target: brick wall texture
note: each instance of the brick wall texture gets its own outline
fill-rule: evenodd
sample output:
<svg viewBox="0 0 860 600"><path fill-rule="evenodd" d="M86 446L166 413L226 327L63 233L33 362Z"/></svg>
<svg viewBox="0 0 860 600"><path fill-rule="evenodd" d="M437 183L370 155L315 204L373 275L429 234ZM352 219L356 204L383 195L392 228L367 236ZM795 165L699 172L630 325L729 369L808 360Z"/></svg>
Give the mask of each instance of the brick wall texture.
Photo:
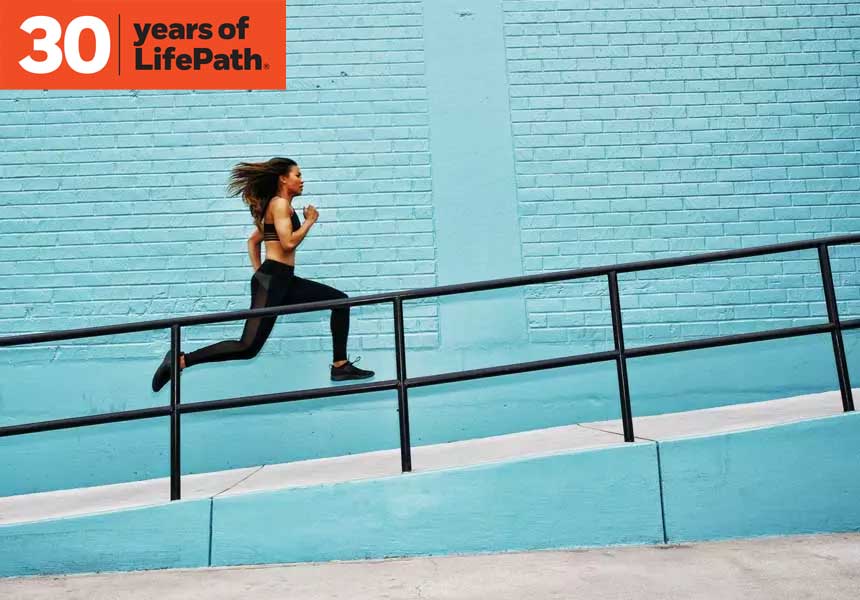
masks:
<svg viewBox="0 0 860 600"><path fill-rule="evenodd" d="M288 91L204 91L6 92L0 95L0 326L3 335L248 308L251 271L245 240L254 227L240 199L225 196L229 168L240 160L265 160L272 156L295 156L304 171L307 198L296 199L295 207L311 201L320 209L321 220L302 246L297 274L336 286L352 296L436 284L421 2L399 1L290 0L288 15ZM266 349L311 350L330 346L327 316L317 313L280 320ZM169 339L166 331L66 343L64 351L89 356L153 357L152 344ZM391 344L393 327L390 309L356 308L350 334L350 351ZM438 332L436 303L409 307L407 327L411 346L435 345ZM191 328L183 337L193 346L240 334L241 323Z"/></svg>
<svg viewBox="0 0 860 600"><path fill-rule="evenodd" d="M422 1L290 0L288 8L288 90L274 92L50 91L0 92L0 334L5 335L246 308L251 272L244 241L252 226L242 201L224 195L229 168L237 162L281 155L298 157L307 179L306 193L321 210L321 222L302 247L299 274L337 286L352 295L435 285L439 230L433 215ZM524 273L531 273L781 242L860 230L860 3L832 0L503 0L505 48ZM628 345L758 330L820 321L825 314L815 252L622 276L621 287ZM530 340L601 348L612 342L605 280L526 289ZM90 357L152 357L153 346L164 347L166 331L68 343L43 352ZM296 351L329 347L327 317L317 314L280 320L270 344ZM860 253L852 246L831 251L843 314L860 317ZM355 309L350 349L391 347L390 308ZM410 305L406 323L409 347L434 347L440 342L437 303ZM238 335L239 323L190 329L184 339L194 345Z"/></svg>
<svg viewBox="0 0 860 600"><path fill-rule="evenodd" d="M531 273L791 241L860 230L860 86L860 3L831 0L817 3L794 0L510 0L504 2L506 47L517 172L524 272ZM620 276L626 340L633 345L819 322L826 313L815 251L766 258ZM528 307L531 339L548 342L577 341L603 348L612 341L605 280L529 289ZM831 251L842 313L860 315L857 249L845 246Z"/></svg>

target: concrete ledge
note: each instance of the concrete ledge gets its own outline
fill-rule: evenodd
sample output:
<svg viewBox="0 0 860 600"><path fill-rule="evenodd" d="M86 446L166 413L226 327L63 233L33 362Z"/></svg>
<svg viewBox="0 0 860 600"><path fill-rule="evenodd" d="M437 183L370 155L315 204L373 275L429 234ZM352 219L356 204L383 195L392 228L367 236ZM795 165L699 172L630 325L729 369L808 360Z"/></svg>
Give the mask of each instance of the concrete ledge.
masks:
<svg viewBox="0 0 860 600"><path fill-rule="evenodd" d="M413 474L511 460L611 446L624 442L621 436L577 425L571 425L457 442L412 447ZM363 454L265 466L228 490L217 496L221 497L242 494L249 492L338 483L401 475L400 453L398 449Z"/></svg>
<svg viewBox="0 0 860 600"><path fill-rule="evenodd" d="M182 476L182 497L187 500L240 494L255 491L283 489L366 480L399 475L401 471L399 449L344 456L193 475ZM413 471L418 472L455 468L491 462L615 445L624 440L618 435L575 425L451 443L413 447ZM160 504L169 502L169 477L144 481L4 497L0 498L0 524L27 522Z"/></svg>
<svg viewBox="0 0 860 600"><path fill-rule="evenodd" d="M399 449L392 449L341 456L182 476L182 495L185 500L235 495L251 492L367 480L398 475L400 471ZM616 445L623 440L620 419L555 427L448 443L417 446L413 447L413 469L416 473L449 469ZM661 440L770 426L840 414L841 402L836 391L755 403L712 408L686 412L634 418L634 429L640 441ZM142 481L4 497L0 497L0 524L22 523L161 504L169 501L169 478L162 477ZM860 398L860 388L854 392Z"/></svg>
<svg viewBox="0 0 860 600"><path fill-rule="evenodd" d="M627 544L659 543L663 539L655 444L634 444L447 471L407 475L371 481L293 489L213 499L212 565L223 565L340 560L433 554L446 554Z"/></svg>
<svg viewBox="0 0 860 600"><path fill-rule="evenodd" d="M670 542L803 533L860 531L860 413L847 413L839 416L762 429L659 443L667 536Z"/></svg>
<svg viewBox="0 0 860 600"><path fill-rule="evenodd" d="M208 566L211 500L176 502L166 505L140 509L10 526L0 526L0 576L153 569Z"/></svg>
<svg viewBox="0 0 860 600"><path fill-rule="evenodd" d="M638 417L633 418L636 439L656 441L671 440L694 436L710 435L779 425L830 416L841 415L843 411L840 394L836 392L824 392L760 402L716 407L707 409ZM583 424L583 426L622 435L623 431L620 419ZM853 389L854 397L860 397L860 389Z"/></svg>
<svg viewBox="0 0 860 600"><path fill-rule="evenodd" d="M673 541L860 530L860 414L832 414L839 411L838 394L830 393L760 403L636 419L637 433L656 439L623 444L618 422L590 423L414 448L414 474L399 474L399 451L385 451L183 477L183 502L169 503L167 479L103 487L0 498L0 519L17 524L0 527L0 576L196 566L296 562L655 543ZM161 505L128 510L148 503ZM684 437L666 440L674 432Z"/></svg>
<svg viewBox="0 0 860 600"><path fill-rule="evenodd" d="M143 481L4 497L0 498L0 525L5 525L80 516L170 503L170 478L159 478ZM182 477L182 500L210 498L228 490L259 470L259 467L187 476Z"/></svg>

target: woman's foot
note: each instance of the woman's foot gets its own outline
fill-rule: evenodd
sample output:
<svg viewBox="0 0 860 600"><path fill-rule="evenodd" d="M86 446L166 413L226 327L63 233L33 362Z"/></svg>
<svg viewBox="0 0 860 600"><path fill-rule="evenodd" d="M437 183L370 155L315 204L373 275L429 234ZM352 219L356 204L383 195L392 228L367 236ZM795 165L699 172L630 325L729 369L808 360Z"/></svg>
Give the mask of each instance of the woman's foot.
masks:
<svg viewBox="0 0 860 600"><path fill-rule="evenodd" d="M156 370L152 380L152 388L154 392L158 392L170 380L171 370L171 352L169 349L162 362ZM184 353L180 353L180 371L184 366Z"/></svg>
<svg viewBox="0 0 860 600"><path fill-rule="evenodd" d="M361 369L354 365L361 359L358 356L355 361L351 361L347 360L338 366L332 364L331 369L331 380L336 381L363 379L369 378L375 375L373 371Z"/></svg>

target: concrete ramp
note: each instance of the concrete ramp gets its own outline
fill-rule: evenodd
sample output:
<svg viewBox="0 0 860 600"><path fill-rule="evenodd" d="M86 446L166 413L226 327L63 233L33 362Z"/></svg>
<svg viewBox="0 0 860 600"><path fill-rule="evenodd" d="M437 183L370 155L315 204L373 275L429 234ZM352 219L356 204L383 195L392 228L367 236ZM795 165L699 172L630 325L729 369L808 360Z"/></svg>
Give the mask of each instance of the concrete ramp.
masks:
<svg viewBox="0 0 860 600"><path fill-rule="evenodd" d="M252 492L358 481L400 475L399 449L182 476L182 496L184 500L232 496ZM623 443L623 432L620 419L564 426L450 443L413 447L413 472L417 473L448 469L611 446ZM842 414L841 401L838 392L825 392L769 401L634 418L634 429L638 441L659 441L765 427ZM162 504L169 501L169 477L142 481L4 497L0 497L0 525L29 522ZM854 392L860 398L860 389Z"/></svg>
<svg viewBox="0 0 860 600"><path fill-rule="evenodd" d="M860 413L842 413L839 394L832 392L756 403L634 419L637 441L624 444L619 421L585 423L412 449L414 473L400 474L399 449L183 477L183 501L168 502L168 479L0 498L0 576L283 563L633 545L769 535L860 531Z"/></svg>

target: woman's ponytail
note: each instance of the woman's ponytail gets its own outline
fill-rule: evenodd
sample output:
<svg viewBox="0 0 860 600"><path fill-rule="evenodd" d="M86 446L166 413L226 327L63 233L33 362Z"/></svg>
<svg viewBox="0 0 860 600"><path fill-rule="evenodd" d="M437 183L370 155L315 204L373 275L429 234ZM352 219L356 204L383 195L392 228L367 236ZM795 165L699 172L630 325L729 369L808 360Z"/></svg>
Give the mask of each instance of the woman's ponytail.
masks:
<svg viewBox="0 0 860 600"><path fill-rule="evenodd" d="M292 166L297 166L296 162L288 158L273 158L267 161L255 163L249 162L242 162L233 167L228 187L228 195L235 196L241 194L243 200L248 207L258 229L262 232L266 209L271 198L277 194L279 176L288 174Z"/></svg>

